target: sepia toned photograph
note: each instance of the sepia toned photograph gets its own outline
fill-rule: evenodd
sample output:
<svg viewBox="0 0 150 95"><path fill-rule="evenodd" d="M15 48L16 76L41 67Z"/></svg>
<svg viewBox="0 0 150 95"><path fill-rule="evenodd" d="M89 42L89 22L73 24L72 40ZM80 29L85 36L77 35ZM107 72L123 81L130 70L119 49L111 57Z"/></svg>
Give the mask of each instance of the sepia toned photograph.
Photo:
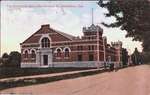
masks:
<svg viewBox="0 0 150 95"><path fill-rule="evenodd" d="M0 3L0 72L0 95L150 95L150 0L30 0L1 0Z"/></svg>

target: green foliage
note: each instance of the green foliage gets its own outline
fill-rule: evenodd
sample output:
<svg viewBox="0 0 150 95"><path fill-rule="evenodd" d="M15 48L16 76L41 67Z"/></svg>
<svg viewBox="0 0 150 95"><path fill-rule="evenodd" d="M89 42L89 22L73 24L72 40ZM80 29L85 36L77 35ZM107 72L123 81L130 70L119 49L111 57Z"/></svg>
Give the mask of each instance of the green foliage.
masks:
<svg viewBox="0 0 150 95"><path fill-rule="evenodd" d="M0 66L2 63L2 58L0 56Z"/></svg>
<svg viewBox="0 0 150 95"><path fill-rule="evenodd" d="M6 53L5 52L2 56L2 63L3 65L7 65L9 62L9 55Z"/></svg>
<svg viewBox="0 0 150 95"><path fill-rule="evenodd" d="M78 71L83 70L88 70L93 68L72 68L74 67L70 68L72 67L67 68L69 67L63 68L55 68L51 67L47 68L25 68L11 67L0 67L0 79L5 78L13 77L28 76L36 75L45 74L59 73L64 72Z"/></svg>
<svg viewBox="0 0 150 95"><path fill-rule="evenodd" d="M143 52L142 54L144 63L149 63L150 61L150 52Z"/></svg>
<svg viewBox="0 0 150 95"><path fill-rule="evenodd" d="M127 37L133 37L133 40L138 41L140 41L144 43L142 44L144 48L143 50L146 51L150 51L150 43L149 45L150 39L150 1L146 0L106 0L100 0L98 4L99 4L99 6L107 9L108 11L109 12L105 14L107 18L108 17L114 16L116 18L116 22L114 22L110 24L108 24L104 22L102 24L106 26L107 27L119 27L123 30L126 30L127 32L126 38Z"/></svg>
<svg viewBox="0 0 150 95"><path fill-rule="evenodd" d="M2 56L2 65L0 66L9 67L20 67L21 59L21 54L20 53L16 51L12 51L9 55L6 53L5 52Z"/></svg>
<svg viewBox="0 0 150 95"><path fill-rule="evenodd" d="M97 70L93 71L90 71L80 72L68 74L65 74L53 76L42 77L30 78L26 78L15 80L6 81L2 81L0 84L2 85L0 88L0 90L2 90L15 87L21 87L25 86L34 85L46 83L57 81L61 80L70 79L82 77L90 75L93 75L105 72L105 70ZM76 67L75 69L77 69Z"/></svg>
<svg viewBox="0 0 150 95"><path fill-rule="evenodd" d="M131 56L133 64L138 65L139 64L143 64L143 55L139 52L137 48L136 47L134 52Z"/></svg>
<svg viewBox="0 0 150 95"><path fill-rule="evenodd" d="M127 65L128 59L128 54L127 50L123 48L122 51L122 61L124 66Z"/></svg>
<svg viewBox="0 0 150 95"><path fill-rule="evenodd" d="M16 51L12 51L9 55L9 61L11 66L20 67L21 59L21 54L20 53Z"/></svg>

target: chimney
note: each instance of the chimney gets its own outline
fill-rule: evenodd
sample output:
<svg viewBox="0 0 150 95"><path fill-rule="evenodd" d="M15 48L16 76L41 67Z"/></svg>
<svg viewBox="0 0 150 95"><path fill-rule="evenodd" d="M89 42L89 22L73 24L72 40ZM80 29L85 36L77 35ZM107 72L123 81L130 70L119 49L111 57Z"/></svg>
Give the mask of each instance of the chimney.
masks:
<svg viewBox="0 0 150 95"><path fill-rule="evenodd" d="M46 29L50 27L50 25L48 24L43 24L45 25L41 25L42 30L43 29Z"/></svg>

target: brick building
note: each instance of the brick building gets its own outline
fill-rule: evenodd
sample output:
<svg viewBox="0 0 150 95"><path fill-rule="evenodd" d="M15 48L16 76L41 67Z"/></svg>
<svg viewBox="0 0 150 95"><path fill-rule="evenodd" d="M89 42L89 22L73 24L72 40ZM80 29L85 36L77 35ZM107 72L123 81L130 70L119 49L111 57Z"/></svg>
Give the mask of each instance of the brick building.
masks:
<svg viewBox="0 0 150 95"><path fill-rule="evenodd" d="M94 64L97 63L101 65L106 61L116 62L120 61L120 49L122 46L122 42L116 42L111 44L113 45L107 44L107 38L102 36L103 34L103 30L100 26L92 24L91 26L87 27L83 27L83 36L81 37L76 37L65 33L54 29L48 24L44 25L42 25L40 29L23 42L20 44L21 48L21 52L22 58L21 67L48 67L55 66L59 64L63 64L63 66L79 67L81 66L86 67L93 66L90 64Z"/></svg>

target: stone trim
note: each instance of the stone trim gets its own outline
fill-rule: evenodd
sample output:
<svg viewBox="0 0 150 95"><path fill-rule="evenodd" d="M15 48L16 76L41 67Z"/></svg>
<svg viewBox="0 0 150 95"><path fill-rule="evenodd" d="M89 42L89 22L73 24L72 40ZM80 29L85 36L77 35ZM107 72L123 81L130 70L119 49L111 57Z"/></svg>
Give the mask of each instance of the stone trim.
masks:
<svg viewBox="0 0 150 95"><path fill-rule="evenodd" d="M24 55L26 50L27 51L29 55L30 53L29 49L24 49L23 52Z"/></svg>
<svg viewBox="0 0 150 95"><path fill-rule="evenodd" d="M88 42L91 41L89 42L96 41L97 41L97 39L92 39L88 40L90 39L86 40L88 39L82 40L84 39L79 39L79 40L67 41L65 41L53 42L54 44L59 43L67 43L71 42L69 43L78 42ZM104 41L100 40L99 41L103 42Z"/></svg>
<svg viewBox="0 0 150 95"><path fill-rule="evenodd" d="M42 34L42 36L39 41L40 47L41 48L42 48L41 43L42 39L44 38L48 38L50 42L50 48L51 46L52 42L51 44L52 41L49 35L47 34Z"/></svg>
<svg viewBox="0 0 150 95"><path fill-rule="evenodd" d="M54 51L54 53L57 53L57 50L60 49L62 53L63 51L61 47L57 47Z"/></svg>
<svg viewBox="0 0 150 95"><path fill-rule="evenodd" d="M64 53L66 48L67 49L68 49L70 53L71 51L71 49L69 47L65 46L63 50Z"/></svg>
<svg viewBox="0 0 150 95"><path fill-rule="evenodd" d="M32 49L35 53L36 55L36 49L35 48L31 48L30 50L30 54L32 53Z"/></svg>

